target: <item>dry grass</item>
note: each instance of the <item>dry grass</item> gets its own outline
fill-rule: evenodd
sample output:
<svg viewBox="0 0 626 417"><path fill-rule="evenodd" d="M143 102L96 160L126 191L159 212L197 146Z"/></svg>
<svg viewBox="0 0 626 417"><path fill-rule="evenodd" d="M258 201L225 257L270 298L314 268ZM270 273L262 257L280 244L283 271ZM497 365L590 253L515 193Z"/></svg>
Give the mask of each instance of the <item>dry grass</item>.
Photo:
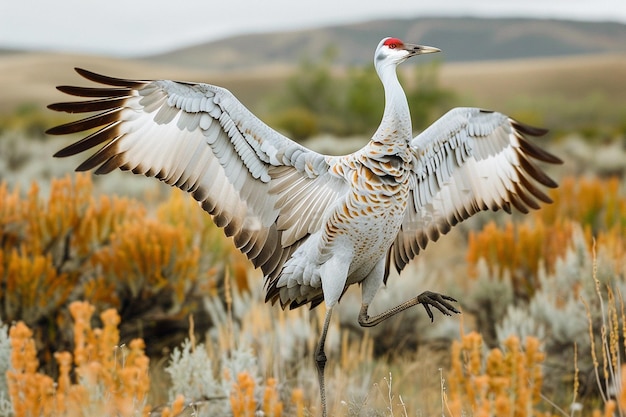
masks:
<svg viewBox="0 0 626 417"><path fill-rule="evenodd" d="M149 79L169 79L208 82L224 86L232 90L244 103L253 104L261 97L271 91L288 77L289 71L284 70L258 73L212 73L161 64L157 65L141 61L109 58L94 56L39 53L26 53L13 55L0 56L0 86L4 91L0 101L0 115L12 112L21 105L26 104L37 106L43 111L46 105L56 101L66 100L68 98L56 90L55 86L86 82L72 70L75 66L122 78Z"/></svg>
<svg viewBox="0 0 626 417"><path fill-rule="evenodd" d="M358 307L358 297L345 297L339 316L332 323L328 339L328 374L329 411L336 416L401 416L441 414L446 417L475 416L549 416L561 412L542 396L547 355L543 348L547 341L536 338L507 337L500 346L487 348L481 334L464 331L472 327L471 316L465 315L458 331L449 334L448 327L459 328L458 319L437 318L437 326L427 324L422 310L407 311L401 319L371 332L355 332L350 307ZM206 349L213 380L233 416L251 416L262 411L266 416L315 415L320 411L312 355L324 313L323 309L285 311L265 304L261 278L238 258L231 258L222 284L204 286L204 306L213 325L200 346L192 329L190 336L195 349ZM95 309L83 302L69 306L73 319L73 352L56 353L57 375L56 381L39 371L43 364L37 360L36 336L22 324L16 324L11 332L13 373L8 373L15 415L72 416L96 411L101 415L161 415L171 417L187 411L202 415L216 415L214 401L201 396L187 397L180 392L148 392L149 386L166 391L169 383L156 373L148 373L143 341L128 342L129 350L121 356L120 319L113 309L101 314L102 329L93 328L89 320ZM572 375L576 372L574 382L559 388L572 403L577 403L578 364L590 354L604 403L595 412L588 401L582 407L590 414L618 412L626 404L622 370L621 344L626 334L619 270L623 272L625 203L615 180L566 181L554 197L559 205L534 216L548 223L563 217L597 230L597 244L604 254L603 263L618 273L612 281L593 270L597 298L586 300L590 321L588 339L595 344L590 352L578 349L577 362L566 365ZM24 197L0 187L5 203L0 211L3 229L29 213L41 221L27 228L23 254L41 253L42 244L74 224L79 242L105 241L116 246L115 226L107 232L98 226L102 220L82 224L79 220L109 218L96 210L90 192L76 194L68 178L52 186L58 205L37 204L36 190ZM406 271L405 277L393 280L378 302L391 304L424 286L451 285L456 280L441 273L463 257L454 244L445 250L450 255L445 262L428 254ZM153 213L161 224L178 230L177 238L164 236L170 243L193 247L180 261L200 248L220 247L213 234L205 234L209 240L201 243L187 231L205 228L203 212L177 192ZM157 245L139 231L133 232L139 246L147 245L141 254L120 240L123 250L109 253L103 263L119 266L130 263L139 276L160 282L162 270L153 270L156 260L176 270L177 264L153 250ZM485 228L483 247L515 245L506 229L501 238L496 225ZM503 254L490 258L495 268L520 268ZM116 211L131 211L138 222L147 210L139 205L122 204ZM89 214L60 215L76 204ZM532 262L541 262L542 255L521 251ZM390 341L391 348L384 354L375 354L376 348ZM78 177L81 190L90 190L87 177ZM12 235L4 233L4 245L11 246ZM405 342L412 332L421 336L409 343ZM1 275L16 278L16 273L6 269ZM88 253L88 245L75 247L81 253ZM566 411L571 404L558 403L558 407ZM3 265L12 265L10 258L2 259ZM175 215L182 211L190 213L185 218ZM114 211L113 207L103 206L101 211ZM199 367L204 364L190 362L187 366ZM109 221L125 217L120 212ZM471 289L472 280L461 284ZM540 243L546 236L532 237ZM160 236L160 229L150 233ZM532 231L531 222L524 225Z"/></svg>
<svg viewBox="0 0 626 417"><path fill-rule="evenodd" d="M522 111L521 108L536 108L542 102L553 105L555 99L566 106L599 97L601 105L609 112L613 107L618 113L626 100L626 87L622 81L626 76L626 61L622 55L594 55L590 56L470 63L443 64L440 79L442 87L450 89L464 99L461 104L505 111L534 123L548 124L553 130L558 119L549 115L559 115L564 110L553 107L534 112ZM88 56L36 53L0 56L0 90L4 92L0 100L0 114L7 114L24 104L33 105L43 110L45 105L66 98L55 90L56 85L83 82L71 69L78 66L120 77L145 79L164 78L204 82L225 86L235 93L242 101L258 113L263 114L263 107L268 97L284 87L286 79L292 74L297 64L292 68L273 68L269 70L221 73L213 73L145 62ZM414 72L409 68L405 68L410 73Z"/></svg>
<svg viewBox="0 0 626 417"><path fill-rule="evenodd" d="M626 83L621 82L626 76L626 57L622 55L595 55L544 59L532 59L505 61L469 63L461 63L442 66L441 82L443 86L473 98L483 106L504 110L508 107L512 98L523 96L534 97L539 100L543 97L558 94L566 99L579 100L588 92L604 94L616 103L626 101Z"/></svg>

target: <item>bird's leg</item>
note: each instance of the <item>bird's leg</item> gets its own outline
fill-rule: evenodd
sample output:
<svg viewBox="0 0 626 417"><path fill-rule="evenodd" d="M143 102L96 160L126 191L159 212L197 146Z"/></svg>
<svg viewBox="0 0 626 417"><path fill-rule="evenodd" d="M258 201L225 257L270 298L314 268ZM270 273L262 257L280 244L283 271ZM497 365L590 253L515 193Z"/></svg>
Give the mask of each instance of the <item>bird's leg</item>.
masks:
<svg viewBox="0 0 626 417"><path fill-rule="evenodd" d="M384 312L373 317L368 316L368 309L369 305L364 303L361 308L358 318L359 324L363 327L372 327L406 309L419 304L423 305L432 322L435 319L429 306L433 306L445 315L451 315L451 313L460 313L449 301L454 302L458 301L449 296L427 291L419 295Z"/></svg>
<svg viewBox="0 0 626 417"><path fill-rule="evenodd" d="M327 359L324 350L325 341L330 322L332 311L332 307L327 309L327 310L323 327L318 344L315 351L315 360L318 373L318 377L322 410L322 417L327 417L326 397L325 393L324 370Z"/></svg>

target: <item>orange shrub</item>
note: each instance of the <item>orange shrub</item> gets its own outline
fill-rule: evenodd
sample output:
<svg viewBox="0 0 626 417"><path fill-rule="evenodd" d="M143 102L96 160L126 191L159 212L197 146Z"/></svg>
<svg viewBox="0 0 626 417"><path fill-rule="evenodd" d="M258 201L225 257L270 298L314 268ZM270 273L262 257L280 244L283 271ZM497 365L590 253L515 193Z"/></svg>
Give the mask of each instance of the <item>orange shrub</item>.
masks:
<svg viewBox="0 0 626 417"><path fill-rule="evenodd" d="M462 336L461 340L453 342L451 352L451 363L446 400L448 411L451 416L471 415L484 417L497 416L529 417L540 415L549 416L538 409L541 397L542 375L541 369L545 356L539 348L539 340L529 336L523 346L517 337L512 336L505 340L503 349L496 348L486 352L482 338L478 333L472 332Z"/></svg>
<svg viewBox="0 0 626 417"><path fill-rule="evenodd" d="M91 177L85 173L51 181L49 195L42 199L39 186L34 182L25 196L17 189L10 191L5 183L0 185L0 262L0 285L8 290L0 293L0 316L7 322L22 320L34 330L33 336L41 348L41 357L51 358L56 345L67 346L68 341L58 325L69 319L64 312L71 301L76 299L89 300L99 312L110 307L119 309L125 320L124 333L145 331L144 323L157 327L154 317L163 320L177 320L197 311L205 291L222 288L225 266L231 262L236 286L247 286L248 263L225 239L206 213L188 196L181 192L173 192L168 200L160 204L151 216L140 201L112 196L94 196Z"/></svg>
<svg viewBox="0 0 626 417"><path fill-rule="evenodd" d="M603 230L608 230L616 226L626 227L626 197L620 194L620 179L616 177L608 178L567 177L562 179L557 189L551 191L550 196L555 203L543 206L541 210L534 212L533 217L540 218L549 225L561 219L569 219L579 223L585 228L589 226L594 234Z"/></svg>
<svg viewBox="0 0 626 417"><path fill-rule="evenodd" d="M563 257L572 244L572 234L577 224L583 228L590 249L594 237L598 242L598 246L605 248L617 263L621 261L626 251L626 198L619 193L619 180L615 178L606 179L564 178L558 189L553 190L550 195L555 203L544 206L521 222L508 222L502 227L493 222L488 223L482 230L470 232L466 259L469 265L469 275L475 277L479 260L484 259L491 275L502 277L505 270L509 272L516 295L529 299L539 286L538 273L540 267L544 266L548 273L553 273L556 262L559 258Z"/></svg>
<svg viewBox="0 0 626 417"><path fill-rule="evenodd" d="M262 411L264 416L271 417L281 417L283 410L283 404L280 400L276 387L277 383L274 378L269 378L264 389L262 402L259 407L255 398L255 392L256 384L253 376L246 372L242 372L237 375L237 379L234 383L230 395L230 401L232 412L234 417L255 417L258 406ZM229 378L229 374L224 377Z"/></svg>
<svg viewBox="0 0 626 417"><path fill-rule="evenodd" d="M481 231L470 231L466 257L468 264L470 276L476 277L478 261L482 258L486 261L490 274L499 277L503 276L505 270L509 272L516 295L529 298L539 286L538 273L540 266L544 265L548 272L553 272L556 261L566 253L570 246L570 240L574 225L569 221L558 222L547 226L541 219L534 222L515 223L508 222L502 227L497 226L495 222L488 223Z"/></svg>
<svg viewBox="0 0 626 417"><path fill-rule="evenodd" d="M9 394L17 417L28 416L79 416L102 415L133 416L146 415L149 409L146 403L147 394L150 387L148 372L149 359L144 355L144 342L140 339L131 340L128 348L120 346L117 326L120 322L119 315L113 310L107 310L100 315L104 328L94 329L89 325L95 308L91 305L83 302L75 302L70 305L71 314L74 319L75 346L73 355L68 352L57 352L54 356L59 368L57 384L49 376L38 373L39 363L32 332L23 322L19 322L10 328L10 336L12 351L11 362L12 370L7 372ZM75 372L78 382L73 383L70 376Z"/></svg>

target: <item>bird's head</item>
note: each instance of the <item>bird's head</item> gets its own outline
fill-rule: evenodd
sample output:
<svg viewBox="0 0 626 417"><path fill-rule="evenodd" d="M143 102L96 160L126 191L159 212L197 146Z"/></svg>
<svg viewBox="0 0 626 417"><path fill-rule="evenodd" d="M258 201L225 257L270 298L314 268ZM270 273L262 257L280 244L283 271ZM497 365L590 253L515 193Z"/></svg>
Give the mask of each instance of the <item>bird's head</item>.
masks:
<svg viewBox="0 0 626 417"><path fill-rule="evenodd" d="M409 58L417 55L440 52L440 49L428 46L405 43L400 39L391 37L387 37L380 42L375 52L375 65L377 68L391 64L395 66L403 62Z"/></svg>

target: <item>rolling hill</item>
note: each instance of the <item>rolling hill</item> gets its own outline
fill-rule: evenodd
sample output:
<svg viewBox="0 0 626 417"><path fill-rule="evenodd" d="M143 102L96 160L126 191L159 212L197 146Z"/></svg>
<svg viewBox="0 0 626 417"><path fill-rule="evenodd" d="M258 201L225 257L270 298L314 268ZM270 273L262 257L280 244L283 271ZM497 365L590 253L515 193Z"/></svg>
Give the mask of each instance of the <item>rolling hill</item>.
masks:
<svg viewBox="0 0 626 417"><path fill-rule="evenodd" d="M89 84L71 70L75 65L118 77L149 79L164 78L213 83L228 88L245 104L261 115L264 101L285 86L285 82L305 57L314 62L330 45L336 52L335 65L370 65L373 48L380 38L392 32L397 36L440 47L445 53L437 54L443 61L438 81L459 96L463 105L491 108L507 112L528 109L545 117L541 122L558 125L549 115L559 116L564 120L590 119L587 123L614 125L622 118L626 99L626 32L624 24L518 19L435 18L411 20L388 20L291 32L240 36L183 49L162 55L132 59L116 59L108 57L13 51L0 55L0 115L13 113L24 107L44 110L47 103L68 99L53 88L60 84ZM407 64L401 69L410 73L413 69ZM427 57L420 57L419 63L427 62Z"/></svg>
<svg viewBox="0 0 626 417"><path fill-rule="evenodd" d="M11 173L11 178L28 182L31 178L62 174L70 171L76 164L74 160L43 164L62 144L59 139L26 140L24 135L12 132L10 126L30 116L46 127L74 117L46 110L46 104L70 98L54 89L56 85L93 85L73 72L72 67L81 67L117 77L147 79L175 79L209 83L227 87L249 108L263 118L272 116L266 101L282 90L304 56L314 61L331 44L337 53L336 64L370 65L374 44L391 29L398 36L441 47L444 51L437 82L458 96L458 104L499 110L531 123L548 127L554 132L575 130L577 126L592 127L596 136L622 129L626 105L626 45L626 24L513 20L451 19L429 19L421 21L382 21L308 31L237 37L154 57L128 59L72 54L7 51L0 53L0 129L3 140L0 144L0 153L6 160L11 152L32 162L26 170ZM595 153L586 148L577 154L584 163L568 164L567 167L608 167L623 164L621 144L618 151L612 149L597 158L597 163L589 163L589 157ZM402 66L408 82L414 75L414 67ZM318 139L318 150L324 151L324 143ZM4 176L0 157L0 179L8 179ZM119 186L113 183L112 189L119 193ZM364 143L361 138L354 142L354 146ZM347 74L339 68L337 74ZM618 161L612 165L607 160Z"/></svg>
<svg viewBox="0 0 626 417"><path fill-rule="evenodd" d="M434 58L448 62L458 62L549 57L603 53L626 53L626 24L606 22L587 22L533 19L460 18L433 18L381 20L355 24L287 32L243 35L206 43L144 58L148 62L172 64L179 66L212 70L244 70L248 69L292 67L306 58L315 61L330 49L334 52L336 65L362 65L371 61L374 46L385 36L396 36L411 42L416 42L441 48L443 53Z"/></svg>

